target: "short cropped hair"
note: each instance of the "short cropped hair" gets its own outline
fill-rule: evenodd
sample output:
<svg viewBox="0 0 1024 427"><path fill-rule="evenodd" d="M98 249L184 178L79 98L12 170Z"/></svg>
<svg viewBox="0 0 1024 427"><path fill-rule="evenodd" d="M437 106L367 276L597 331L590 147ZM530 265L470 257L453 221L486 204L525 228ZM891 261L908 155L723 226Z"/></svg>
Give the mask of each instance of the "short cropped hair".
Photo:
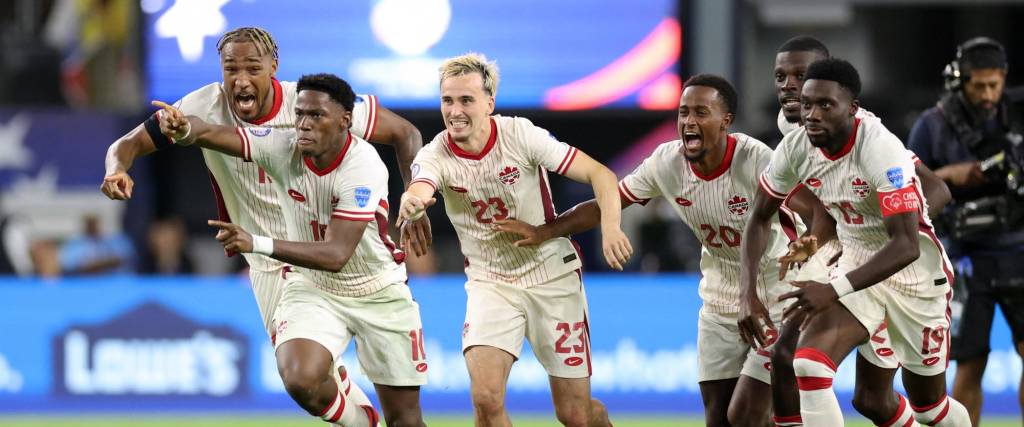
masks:
<svg viewBox="0 0 1024 427"><path fill-rule="evenodd" d="M335 75L324 73L318 74L304 75L298 80L296 92L300 92L304 90L313 90L326 93L331 99L345 108L345 110L351 112L354 107L355 95L351 87L346 81Z"/></svg>
<svg viewBox="0 0 1024 427"><path fill-rule="evenodd" d="M716 90L721 102L726 108L726 113L736 114L738 109L738 97L735 89L729 81L723 77L712 74L697 74L686 80L683 85L683 89L692 86L703 86L712 88Z"/></svg>
<svg viewBox="0 0 1024 427"><path fill-rule="evenodd" d="M861 82L859 74L855 67L847 61L837 58L829 58L813 62L808 68L805 74L805 80L812 80L812 79L833 81L837 83L842 87L849 91L855 100L859 96L861 88Z"/></svg>
<svg viewBox="0 0 1024 427"><path fill-rule="evenodd" d="M460 76L472 73L479 73L483 81L483 88L486 93L491 96L496 96L496 93L500 79L498 65L493 61L488 60L486 56L478 53L471 52L466 54L448 59L443 62L439 69L440 73L440 77L439 81L443 81L447 78Z"/></svg>
<svg viewBox="0 0 1024 427"><path fill-rule="evenodd" d="M819 40L811 36L801 35L792 38L788 40L779 47L777 53L788 52L815 52L826 58L830 57L830 54L826 46Z"/></svg>

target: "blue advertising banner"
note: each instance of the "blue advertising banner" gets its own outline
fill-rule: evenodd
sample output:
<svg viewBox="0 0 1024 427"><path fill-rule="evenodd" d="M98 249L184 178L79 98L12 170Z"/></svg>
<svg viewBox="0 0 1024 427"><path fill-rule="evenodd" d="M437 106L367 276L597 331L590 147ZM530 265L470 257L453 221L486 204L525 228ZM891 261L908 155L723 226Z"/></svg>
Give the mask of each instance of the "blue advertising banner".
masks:
<svg viewBox="0 0 1024 427"><path fill-rule="evenodd" d="M106 277L55 281L0 279L0 317L5 339L0 340L0 413L103 411L234 411L297 410L281 386L272 349L261 324L247 278L164 278ZM696 291L697 277L686 275L612 275L586 276L591 321L594 394L614 412L701 413L702 409L697 381L696 321L700 303ZM470 412L469 381L460 349L465 301L462 276L415 277L409 282L422 311L429 380L421 395L426 413ZM1020 361L1010 343L1010 334L1000 316L993 331L993 349L984 381L986 413L1015 413ZM508 405L513 412L551 412L547 375L526 347L509 380ZM840 368L834 386L847 408L853 390L854 364L850 358ZM352 347L344 356L352 376L371 395L374 389L361 374Z"/></svg>

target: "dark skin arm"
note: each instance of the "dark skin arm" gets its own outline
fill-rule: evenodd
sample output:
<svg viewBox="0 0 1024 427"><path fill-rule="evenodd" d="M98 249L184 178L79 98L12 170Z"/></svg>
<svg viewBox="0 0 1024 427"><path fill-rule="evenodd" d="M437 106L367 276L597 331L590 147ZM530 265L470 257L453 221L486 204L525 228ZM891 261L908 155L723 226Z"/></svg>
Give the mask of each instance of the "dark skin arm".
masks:
<svg viewBox="0 0 1024 427"><path fill-rule="evenodd" d="M422 136L416 127L411 123L388 109L378 105L377 117L378 121L373 133L370 137L370 142L385 145L389 145L394 148L404 186L407 187L411 179L411 166L416 154L422 147L423 143Z"/></svg>
<svg viewBox="0 0 1024 427"><path fill-rule="evenodd" d="M243 145L235 127L210 124L194 116L185 117L181 111L161 101L153 101L153 104L163 108L160 123L161 133L172 139L177 145L190 145L194 144L204 148L211 149L235 157L243 157Z"/></svg>
<svg viewBox="0 0 1024 427"><path fill-rule="evenodd" d="M518 247L538 245L553 238L573 235L596 228L600 225L600 210L596 200L592 199L577 205L561 214L549 223L539 226L535 226L513 219L495 221L496 229L503 232L508 232L520 235L522 238L513 244ZM621 205L624 209L633 203L625 199L621 199Z"/></svg>
<svg viewBox="0 0 1024 427"><path fill-rule="evenodd" d="M928 202L928 214L931 219L936 219L942 212L944 208L952 199L951 192L945 181L934 172L922 163L915 164L915 171L921 182L923 194Z"/></svg>
<svg viewBox="0 0 1024 427"><path fill-rule="evenodd" d="M321 242L296 242L275 239L271 257L292 265L331 272L337 272L343 268L354 253L369 222L361 221L354 221L332 218L325 233L325 240ZM253 252L252 236L238 225L214 220L209 220L209 225L219 228L216 238L227 251L246 253Z"/></svg>
<svg viewBox="0 0 1024 427"><path fill-rule="evenodd" d="M854 290L858 291L872 286L893 275L912 263L919 257L920 251L917 235L919 218L915 211L888 216L883 220L890 240L864 264L846 274ZM798 289L780 296L780 300L793 298L797 300L784 311L784 318L788 318L801 310L807 314L803 324L808 324L809 320L827 308L838 299L835 289L829 284L810 281L792 282Z"/></svg>
<svg viewBox="0 0 1024 427"><path fill-rule="evenodd" d="M772 219L778 212L783 200L771 196L762 189L757 192L754 198L754 207L744 232L740 250L741 254L740 281L741 292L738 325L743 339L752 346L762 347L769 341L764 330L764 326L775 329L769 313L763 302L757 297L756 288L760 262L767 248Z"/></svg>
<svg viewBox="0 0 1024 427"><path fill-rule="evenodd" d="M105 176L101 185L101 192L112 200L126 200L131 198L134 185L133 181L127 172L137 158L144 156L156 151L156 146L145 129L145 125L141 124L114 142L108 149L105 160Z"/></svg>

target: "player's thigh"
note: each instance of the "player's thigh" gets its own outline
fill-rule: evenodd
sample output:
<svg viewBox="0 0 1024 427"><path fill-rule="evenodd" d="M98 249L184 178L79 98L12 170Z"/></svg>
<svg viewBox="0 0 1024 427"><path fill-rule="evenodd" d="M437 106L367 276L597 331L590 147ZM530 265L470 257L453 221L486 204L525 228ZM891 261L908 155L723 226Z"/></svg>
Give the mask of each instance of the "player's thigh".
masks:
<svg viewBox="0 0 1024 427"><path fill-rule="evenodd" d="M703 307L699 313L697 345L698 349L698 383L738 378L742 371L751 347L743 341L739 332L735 317L719 315L707 312Z"/></svg>
<svg viewBox="0 0 1024 427"><path fill-rule="evenodd" d="M526 335L535 355L550 376L565 378L585 378L591 376L590 335L586 301L580 277L575 271L545 283L523 290L526 321Z"/></svg>
<svg viewBox="0 0 1024 427"><path fill-rule="evenodd" d="M736 383L729 405L729 420L753 421L746 424L750 425L766 425L772 408L771 386L760 379L753 378L742 373Z"/></svg>
<svg viewBox="0 0 1024 427"><path fill-rule="evenodd" d="M888 328L892 341L892 347L904 370L919 376L929 377L944 373L948 364L949 346L950 309L949 304L952 292L928 297L913 297L888 289L889 301L886 308Z"/></svg>
<svg viewBox="0 0 1024 427"><path fill-rule="evenodd" d="M331 354L332 360L340 358L352 337L350 328L337 306L332 303L330 295L320 290L311 282L304 277L295 273L290 273L288 282L285 287L275 314L276 330L275 348L279 349L285 343L300 338L313 341L321 345Z"/></svg>
<svg viewBox="0 0 1024 427"><path fill-rule="evenodd" d="M338 303L343 305L343 312L354 333L357 344L357 354L364 374L375 384L394 386L418 386L426 383L428 366L424 340L424 333L418 304L413 300L410 290L404 283L397 283L388 286L372 294L355 298L337 298Z"/></svg>
<svg viewBox="0 0 1024 427"><path fill-rule="evenodd" d="M471 393L474 403L479 404L478 400L485 399L490 399L492 404L504 401L505 389L512 365L515 360L514 356L503 350L495 347L484 345L476 345L468 348L464 351L464 356L471 383Z"/></svg>
<svg viewBox="0 0 1024 427"><path fill-rule="evenodd" d="M812 348L825 353L838 365L854 347L868 340L868 330L875 330L885 319L885 306L883 301L879 299L872 287L867 289L849 294L841 298L838 304L833 304L822 312L814 316L802 332L796 348Z"/></svg>
<svg viewBox="0 0 1024 427"><path fill-rule="evenodd" d="M462 332L462 348L464 353L473 346L486 346L499 349L509 354L515 359L519 357L526 332L527 321L522 299L523 290L511 286L473 281L466 282L465 288L467 293L466 314Z"/></svg>
<svg viewBox="0 0 1024 427"><path fill-rule="evenodd" d="M274 320L274 316L282 294L286 280L281 270L277 270L268 272L259 271L250 269L249 275L252 289L261 319L273 344L275 337L276 329Z"/></svg>

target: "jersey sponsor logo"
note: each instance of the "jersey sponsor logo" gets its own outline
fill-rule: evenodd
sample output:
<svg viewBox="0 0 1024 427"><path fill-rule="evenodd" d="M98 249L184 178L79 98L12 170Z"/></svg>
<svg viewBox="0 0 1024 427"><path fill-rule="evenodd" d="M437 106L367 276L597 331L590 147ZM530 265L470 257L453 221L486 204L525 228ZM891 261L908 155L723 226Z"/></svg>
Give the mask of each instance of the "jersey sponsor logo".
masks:
<svg viewBox="0 0 1024 427"><path fill-rule="evenodd" d="M520 172L517 167L511 166L506 166L498 175L501 182L506 185L513 185L519 180L520 176Z"/></svg>
<svg viewBox="0 0 1024 427"><path fill-rule="evenodd" d="M820 179L814 178L808 178L805 182L806 182L806 184L812 187L817 188L821 187L822 183Z"/></svg>
<svg viewBox="0 0 1024 427"><path fill-rule="evenodd" d="M899 167L894 167L886 170L886 176L888 180L895 188L899 189L903 187L904 181L903 170Z"/></svg>
<svg viewBox="0 0 1024 427"><path fill-rule="evenodd" d="M299 192L293 189L289 189L287 192L290 197L299 202L305 202L306 200L305 196Z"/></svg>
<svg viewBox="0 0 1024 427"><path fill-rule="evenodd" d="M466 193L469 191L466 189L461 187L453 186L449 186L448 188L455 192L462 193Z"/></svg>
<svg viewBox="0 0 1024 427"><path fill-rule="evenodd" d="M264 137L270 134L272 128L262 127L256 127L252 128L248 128L248 132L257 137Z"/></svg>
<svg viewBox="0 0 1024 427"><path fill-rule="evenodd" d="M371 194L371 190L367 187L357 187L354 192L354 198L356 203L358 207L362 208L367 206L369 202Z"/></svg>
<svg viewBox="0 0 1024 427"><path fill-rule="evenodd" d="M739 216L743 216L747 211L749 207L749 203L747 199L742 197L738 195L734 195L731 199L728 200L728 206L730 213Z"/></svg>
<svg viewBox="0 0 1024 427"><path fill-rule="evenodd" d="M339 197L335 196L332 196L331 199L330 203L332 208L338 207L337 206L340 201Z"/></svg>
<svg viewBox="0 0 1024 427"><path fill-rule="evenodd" d="M911 186L906 188L886 193L879 193L880 204L883 216L886 217L901 213L918 211L920 207L920 201L916 193Z"/></svg>
<svg viewBox="0 0 1024 427"><path fill-rule="evenodd" d="M863 199L867 197L871 190L868 184L864 181L858 177L853 180L851 185L854 193L858 196Z"/></svg>
<svg viewBox="0 0 1024 427"><path fill-rule="evenodd" d="M691 206L693 203L689 200L682 197L677 197L675 200L676 203L682 206L687 207Z"/></svg>

